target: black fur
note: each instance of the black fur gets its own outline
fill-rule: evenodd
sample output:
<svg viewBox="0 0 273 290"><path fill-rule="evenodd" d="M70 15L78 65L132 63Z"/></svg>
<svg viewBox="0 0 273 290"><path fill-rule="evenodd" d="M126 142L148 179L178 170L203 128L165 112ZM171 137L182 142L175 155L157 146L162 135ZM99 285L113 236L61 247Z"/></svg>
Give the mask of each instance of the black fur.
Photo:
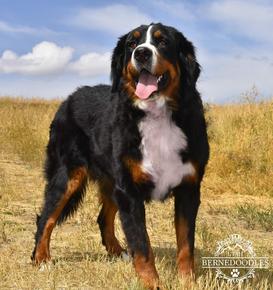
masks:
<svg viewBox="0 0 273 290"><path fill-rule="evenodd" d="M118 207L123 228L131 251L138 252L148 255L148 237L145 224L145 213L144 202L150 200L153 183L149 181L138 184L134 183L130 172L123 162L124 156L139 161L143 158L140 149L141 137L138 128L139 121L145 116L144 112L136 107L124 88L123 70L126 66L132 53L126 44L132 39L132 33L128 33L120 38L113 52L111 67L112 86L102 85L91 87L86 86L79 89L64 101L57 112L50 129L50 139L47 149L47 159L45 168L47 183L45 194L45 201L35 238L38 243L47 220L56 207L64 192L71 172L78 167L86 167L92 179L101 182L104 178L115 182L112 197ZM193 46L182 34L173 28L157 24L168 41L169 48L159 48L163 56L167 58L171 63L178 63L181 71L180 85L176 100L177 106L172 115L173 120L177 126L181 128L187 137L188 143L188 150L181 153L181 158L185 161L190 160L197 164L198 172L198 180L196 184L183 183L173 190L175 198L175 215L184 217L189 223L190 231L189 238L193 252L195 220L200 200L200 186L209 154L209 150L203 108L200 96L195 86L200 72L200 67L196 60ZM87 179L81 187L69 200L59 218L58 223L62 222L69 216L75 212L78 206L83 200ZM103 222L101 215L97 218L102 230ZM147 30L147 26L142 26L137 30L142 31Z"/></svg>

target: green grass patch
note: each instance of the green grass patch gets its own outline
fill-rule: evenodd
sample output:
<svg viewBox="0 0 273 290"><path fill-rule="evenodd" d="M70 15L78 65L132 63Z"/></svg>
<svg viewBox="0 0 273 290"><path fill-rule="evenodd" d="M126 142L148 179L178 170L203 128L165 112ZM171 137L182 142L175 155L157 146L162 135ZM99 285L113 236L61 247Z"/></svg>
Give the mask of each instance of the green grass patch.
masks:
<svg viewBox="0 0 273 290"><path fill-rule="evenodd" d="M235 216L240 219L243 219L246 223L248 228L253 229L255 229L261 227L263 230L268 231L273 231L273 207L265 208L261 208L260 206L253 204L246 204L242 205L238 205L236 208L235 212Z"/></svg>

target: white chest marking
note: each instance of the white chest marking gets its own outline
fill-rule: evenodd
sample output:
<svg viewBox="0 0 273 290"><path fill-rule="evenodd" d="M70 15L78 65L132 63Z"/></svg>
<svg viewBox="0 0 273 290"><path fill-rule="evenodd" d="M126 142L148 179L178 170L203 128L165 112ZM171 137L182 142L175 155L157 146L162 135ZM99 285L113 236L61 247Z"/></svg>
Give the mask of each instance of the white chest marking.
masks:
<svg viewBox="0 0 273 290"><path fill-rule="evenodd" d="M139 129L142 137L141 150L143 155L142 166L143 171L151 175L155 187L152 192L152 199L159 200L163 199L170 190L181 183L183 176L192 175L196 172L191 162L183 163L179 153L187 148L187 138L180 128L177 127L171 118L171 113L163 102L158 100L156 101L150 102L145 109L146 115L143 120L139 124Z"/></svg>

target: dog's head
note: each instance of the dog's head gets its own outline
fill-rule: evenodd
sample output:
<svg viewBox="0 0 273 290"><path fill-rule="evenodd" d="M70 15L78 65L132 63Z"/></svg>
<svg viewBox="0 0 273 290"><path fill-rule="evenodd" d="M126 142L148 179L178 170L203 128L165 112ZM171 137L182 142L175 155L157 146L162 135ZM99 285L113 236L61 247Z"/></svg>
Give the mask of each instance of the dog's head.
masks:
<svg viewBox="0 0 273 290"><path fill-rule="evenodd" d="M143 25L133 30L120 38L113 52L111 65L112 91L114 92L123 88L134 101L146 100L159 95L164 97L168 100L172 100L177 97L182 86L187 86L194 87L198 78L200 71L200 67L195 57L195 53L193 45L183 35L173 27L165 26L160 23L157 24Z"/></svg>

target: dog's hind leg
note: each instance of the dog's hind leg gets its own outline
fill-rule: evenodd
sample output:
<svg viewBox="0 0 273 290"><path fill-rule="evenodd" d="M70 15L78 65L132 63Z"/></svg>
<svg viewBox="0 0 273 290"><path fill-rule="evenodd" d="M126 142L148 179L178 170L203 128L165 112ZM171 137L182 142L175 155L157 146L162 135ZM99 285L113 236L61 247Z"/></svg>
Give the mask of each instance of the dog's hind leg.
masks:
<svg viewBox="0 0 273 290"><path fill-rule="evenodd" d="M56 172L49 181L46 187L45 196L45 200L41 216L37 218L37 231L35 237L35 246L32 257L33 262L36 264L50 260L50 254L49 247L51 234L53 229L57 222L60 223L68 216L75 211L83 195L87 180L87 169L84 167L78 167L68 173L66 166L61 166L56 171Z"/></svg>
<svg viewBox="0 0 273 290"><path fill-rule="evenodd" d="M116 205L112 199L113 186L110 181L104 181L99 183L101 198L102 207L97 220L101 233L102 240L102 244L106 247L107 252L112 255L120 256L125 251L120 245L115 235L114 228L114 222L116 214L118 209Z"/></svg>

